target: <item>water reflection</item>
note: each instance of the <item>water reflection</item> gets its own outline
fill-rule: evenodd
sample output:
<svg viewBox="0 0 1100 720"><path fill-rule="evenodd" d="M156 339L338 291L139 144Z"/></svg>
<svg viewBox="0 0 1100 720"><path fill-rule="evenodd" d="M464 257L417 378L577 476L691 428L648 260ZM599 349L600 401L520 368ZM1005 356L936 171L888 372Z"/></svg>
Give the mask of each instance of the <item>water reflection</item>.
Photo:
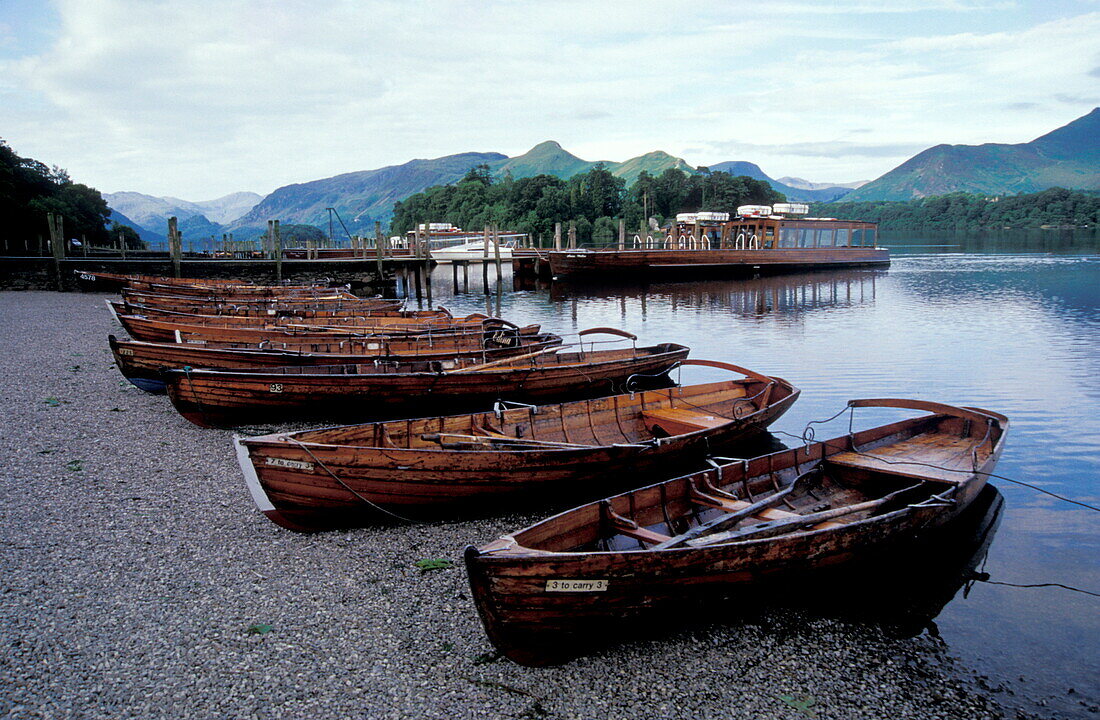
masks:
<svg viewBox="0 0 1100 720"><path fill-rule="evenodd" d="M650 303L658 302L674 311L681 308L690 309L716 310L745 317L759 317L771 315L795 315L818 310L867 306L875 301L878 283L889 274L885 269L837 270L795 274L763 276L749 279L701 280L690 283L602 284L597 285L556 281L548 286L551 301L576 303L594 300L636 301L644 315Z"/></svg>
<svg viewBox="0 0 1100 720"><path fill-rule="evenodd" d="M951 253L955 252L984 253L1029 252L1068 253L1094 252L1100 244L1100 229L1048 229L1030 228L971 231L939 231L881 230L879 244L890 249L893 256L914 252Z"/></svg>

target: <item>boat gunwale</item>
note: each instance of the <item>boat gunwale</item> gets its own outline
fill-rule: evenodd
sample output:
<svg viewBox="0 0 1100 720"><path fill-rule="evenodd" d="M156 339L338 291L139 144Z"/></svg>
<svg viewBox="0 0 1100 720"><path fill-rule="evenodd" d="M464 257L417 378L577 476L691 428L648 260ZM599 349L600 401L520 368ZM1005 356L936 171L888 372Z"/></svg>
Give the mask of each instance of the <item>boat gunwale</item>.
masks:
<svg viewBox="0 0 1100 720"><path fill-rule="evenodd" d="M536 447L501 450L481 449L462 450L439 447L387 447L376 445L353 445L304 441L290 438L298 434L336 430L349 426L343 425L332 425L327 427L284 433L273 433L240 439L245 443L266 444L270 446L291 447L304 446L323 449L372 450L407 453L485 454L495 457L513 455L528 457L533 453L551 453L555 456L566 453L587 453L617 449L640 448L644 451L661 445L668 441L692 440L705 434L713 434L716 428L702 428L689 432L632 443L595 444L582 447ZM761 414L793 403L800 396L800 390L784 379L772 376L767 377L786 387L789 391L787 395L752 412L724 423L718 429L724 429L733 424L754 418ZM697 384L689 387L703 387L754 381L750 377L738 380L716 381L712 383ZM465 417L489 413L465 413L449 416L427 416L410 420L433 419L437 417ZM404 420L383 420L360 425L383 425L390 422L404 422ZM633 394L654 393L680 389L675 387L649 391L641 391ZM568 402L537 406L541 408L551 408L572 404ZM628 394L618 393L594 399L602 400ZM592 400L578 400L573 403L586 403Z"/></svg>
<svg viewBox="0 0 1100 720"><path fill-rule="evenodd" d="M505 564L517 561L558 561L567 562L588 557L606 559L619 556L624 560L646 554L660 555L664 553L673 552L683 555L690 553L707 554L723 548L752 546L757 544L774 543L777 539L800 538L821 533L837 533L851 527L865 528L873 521L897 517L899 513L913 513L918 510L936 511L934 507L924 508L906 507L880 515L874 515L847 523L842 526L792 531L781 535L739 541L735 540L698 547L684 545L656 550L652 548L636 548L613 550L577 550L555 551L527 547L519 543L517 536L585 508L622 497L626 497L665 485L692 478L708 471L690 473L654 483L568 509L533 524L480 545L467 545L477 553L467 561ZM893 434L911 424L950 416L940 413L931 413L878 426L801 446L738 461L747 463L755 460L820 446L824 449L830 447L829 443L841 443L837 454L851 449L850 439L864 433L889 430L888 435ZM963 409L984 414L997 421L1000 427L1000 435L979 468L966 471L970 477L990 474L982 469L997 461L1002 451L1010 423L1007 417L1000 413L970 406L957 406ZM823 452L821 457L810 461L820 463L830 457ZM497 543L506 547L489 548ZM735 462L721 467L739 464Z"/></svg>

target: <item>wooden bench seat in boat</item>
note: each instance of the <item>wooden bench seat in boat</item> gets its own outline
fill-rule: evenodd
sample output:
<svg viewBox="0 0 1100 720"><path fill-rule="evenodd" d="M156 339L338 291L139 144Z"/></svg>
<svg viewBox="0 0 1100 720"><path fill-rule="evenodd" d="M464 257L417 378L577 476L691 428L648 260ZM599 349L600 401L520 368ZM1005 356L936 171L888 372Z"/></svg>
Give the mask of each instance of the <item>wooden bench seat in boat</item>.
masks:
<svg viewBox="0 0 1100 720"><path fill-rule="evenodd" d="M972 439L940 433L927 433L883 447L859 452L848 451L828 456L827 461L830 465L888 473L896 476L956 483L966 480L972 472L973 460L970 451L973 446ZM911 460L913 464L905 464Z"/></svg>
<svg viewBox="0 0 1100 720"><path fill-rule="evenodd" d="M656 426L673 436L694 432L699 430L715 428L730 422L730 418L725 418L688 408L673 408L659 408L645 409L642 414L647 427Z"/></svg>

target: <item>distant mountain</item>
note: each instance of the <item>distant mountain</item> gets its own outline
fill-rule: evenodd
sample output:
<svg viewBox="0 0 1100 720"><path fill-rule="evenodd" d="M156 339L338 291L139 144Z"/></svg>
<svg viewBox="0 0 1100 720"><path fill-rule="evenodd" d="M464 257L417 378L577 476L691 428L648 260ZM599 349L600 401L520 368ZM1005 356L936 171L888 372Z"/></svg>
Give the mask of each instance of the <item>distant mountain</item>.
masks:
<svg viewBox="0 0 1100 720"><path fill-rule="evenodd" d="M822 183L810 181L801 178L785 176L778 179L778 182L782 183L791 187L803 190L818 190L836 187L842 188L855 189L867 183L869 181L860 181L848 183Z"/></svg>
<svg viewBox="0 0 1100 720"><path fill-rule="evenodd" d="M380 221L385 225L391 217L394 203L432 186L454 182L463 177L470 168L479 164L503 163L508 157L499 153L470 152L433 159L416 159L403 164L344 174L324 179L281 187L266 197L248 213L229 225L229 229L239 233L265 230L268 219L277 219L286 223L307 224L328 228L328 207L334 207L351 233L372 233L374 221Z"/></svg>
<svg viewBox="0 0 1100 720"><path fill-rule="evenodd" d="M543 174L547 174L562 178L568 178L575 174L585 172L597 163L583 160L564 150L558 142L546 141L535 146L524 154L512 158L508 158L489 164L496 175L504 175L507 171L516 179Z"/></svg>
<svg viewBox="0 0 1100 720"><path fill-rule="evenodd" d="M643 171L655 176L660 174L668 169L678 169L688 173L696 172L687 162L662 151L654 151L617 164L608 164L608 168L615 176L624 178L628 185L632 184Z"/></svg>
<svg viewBox="0 0 1100 720"><path fill-rule="evenodd" d="M578 158L553 141L545 141L525 153L511 158L499 153L466 153L431 159L421 159L379 169L350 173L315 181L281 187L265 198L248 213L229 225L228 229L241 233L263 232L268 219L279 218L281 222L311 224L328 229L328 207L335 208L351 233L371 233L376 220L388 225L395 203L432 186L457 182L473 165L486 164L497 178L508 172L515 179L547 174L566 179L595 167L599 163ZM678 168L687 172L693 171L684 160L656 151L620 163L606 162L601 163L613 174L632 183L643 170L655 175L669 168ZM338 225L337 234L343 233Z"/></svg>
<svg viewBox="0 0 1100 720"><path fill-rule="evenodd" d="M236 192L217 199L192 203L202 210L202 214L213 223L224 225L233 221L243 216L259 203L264 198L260 195L252 192Z"/></svg>
<svg viewBox="0 0 1100 720"><path fill-rule="evenodd" d="M245 214L262 199L258 194L249 192L238 192L213 200L198 202L192 202L172 197L156 197L135 192L119 192L104 195L109 207L130 219L128 224L165 238L167 231L167 218L174 216L178 218L180 228L187 236L188 232L206 235L221 233L221 224L229 223Z"/></svg>
<svg viewBox="0 0 1100 720"><path fill-rule="evenodd" d="M845 201L907 200L956 192L965 192L995 195L1030 193L1056 186L1089 190L1100 190L1100 107L1086 115L1030 142L1020 144L938 145L924 151L877 179L853 191L845 197Z"/></svg>
<svg viewBox="0 0 1100 720"><path fill-rule="evenodd" d="M709 166L710 171L724 171L736 176L744 175L754 179L768 182L775 190L784 194L789 201L810 202L829 202L845 196L850 192L850 188L841 185L827 186L809 189L790 185L767 176L756 164L744 161L727 161Z"/></svg>
<svg viewBox="0 0 1100 720"><path fill-rule="evenodd" d="M497 163L490 163L495 175L502 175L508 171L515 179L542 174L546 174L566 179L589 170L600 163L615 176L625 179L628 185L633 183L641 172L646 171L655 176L670 168L675 168L689 173L695 170L682 159L661 151L655 151L622 162L602 161L586 161L571 154L554 141L544 141L522 155Z"/></svg>
<svg viewBox="0 0 1100 720"><path fill-rule="evenodd" d="M166 235L154 232L145 228L127 216L119 212L113 208L108 208L111 210L107 223L108 230L113 222L128 226L134 229L150 249L166 247Z"/></svg>

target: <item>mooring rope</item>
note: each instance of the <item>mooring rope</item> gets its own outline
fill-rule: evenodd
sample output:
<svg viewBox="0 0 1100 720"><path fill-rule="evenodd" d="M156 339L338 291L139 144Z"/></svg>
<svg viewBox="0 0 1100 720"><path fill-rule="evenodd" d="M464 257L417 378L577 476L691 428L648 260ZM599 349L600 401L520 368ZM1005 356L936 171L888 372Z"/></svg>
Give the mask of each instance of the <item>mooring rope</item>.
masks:
<svg viewBox="0 0 1100 720"><path fill-rule="evenodd" d="M1055 587L1091 596L1096 597L1100 597L1100 593L1055 582L1025 584L991 580L989 574L985 572L973 572L965 578L969 581L981 582L986 584L1012 587L1017 588L1038 588Z"/></svg>
<svg viewBox="0 0 1100 720"><path fill-rule="evenodd" d="M338 476L323 462L304 444L296 438L290 436L286 436L287 439L294 443L303 450L323 469L342 487L358 499L375 510L410 524L421 524L417 521L403 516L388 510L372 502L363 496L348 485Z"/></svg>
<svg viewBox="0 0 1100 720"><path fill-rule="evenodd" d="M970 472L992 478L1002 480L1025 487L1048 495L1056 499L1094 511L1100 512L1100 507L1064 496L1029 483L994 473L977 470L963 470L914 461L891 461L876 455L870 455L853 447L851 451L873 458L877 461L886 464L896 464L920 466L951 472ZM851 411L849 419L849 435L853 435L854 407L849 406L826 420L809 421L801 436L779 430L770 430L770 432L787 436L802 441L807 444L812 441L814 435L812 425L827 423L837 418L846 411Z"/></svg>

